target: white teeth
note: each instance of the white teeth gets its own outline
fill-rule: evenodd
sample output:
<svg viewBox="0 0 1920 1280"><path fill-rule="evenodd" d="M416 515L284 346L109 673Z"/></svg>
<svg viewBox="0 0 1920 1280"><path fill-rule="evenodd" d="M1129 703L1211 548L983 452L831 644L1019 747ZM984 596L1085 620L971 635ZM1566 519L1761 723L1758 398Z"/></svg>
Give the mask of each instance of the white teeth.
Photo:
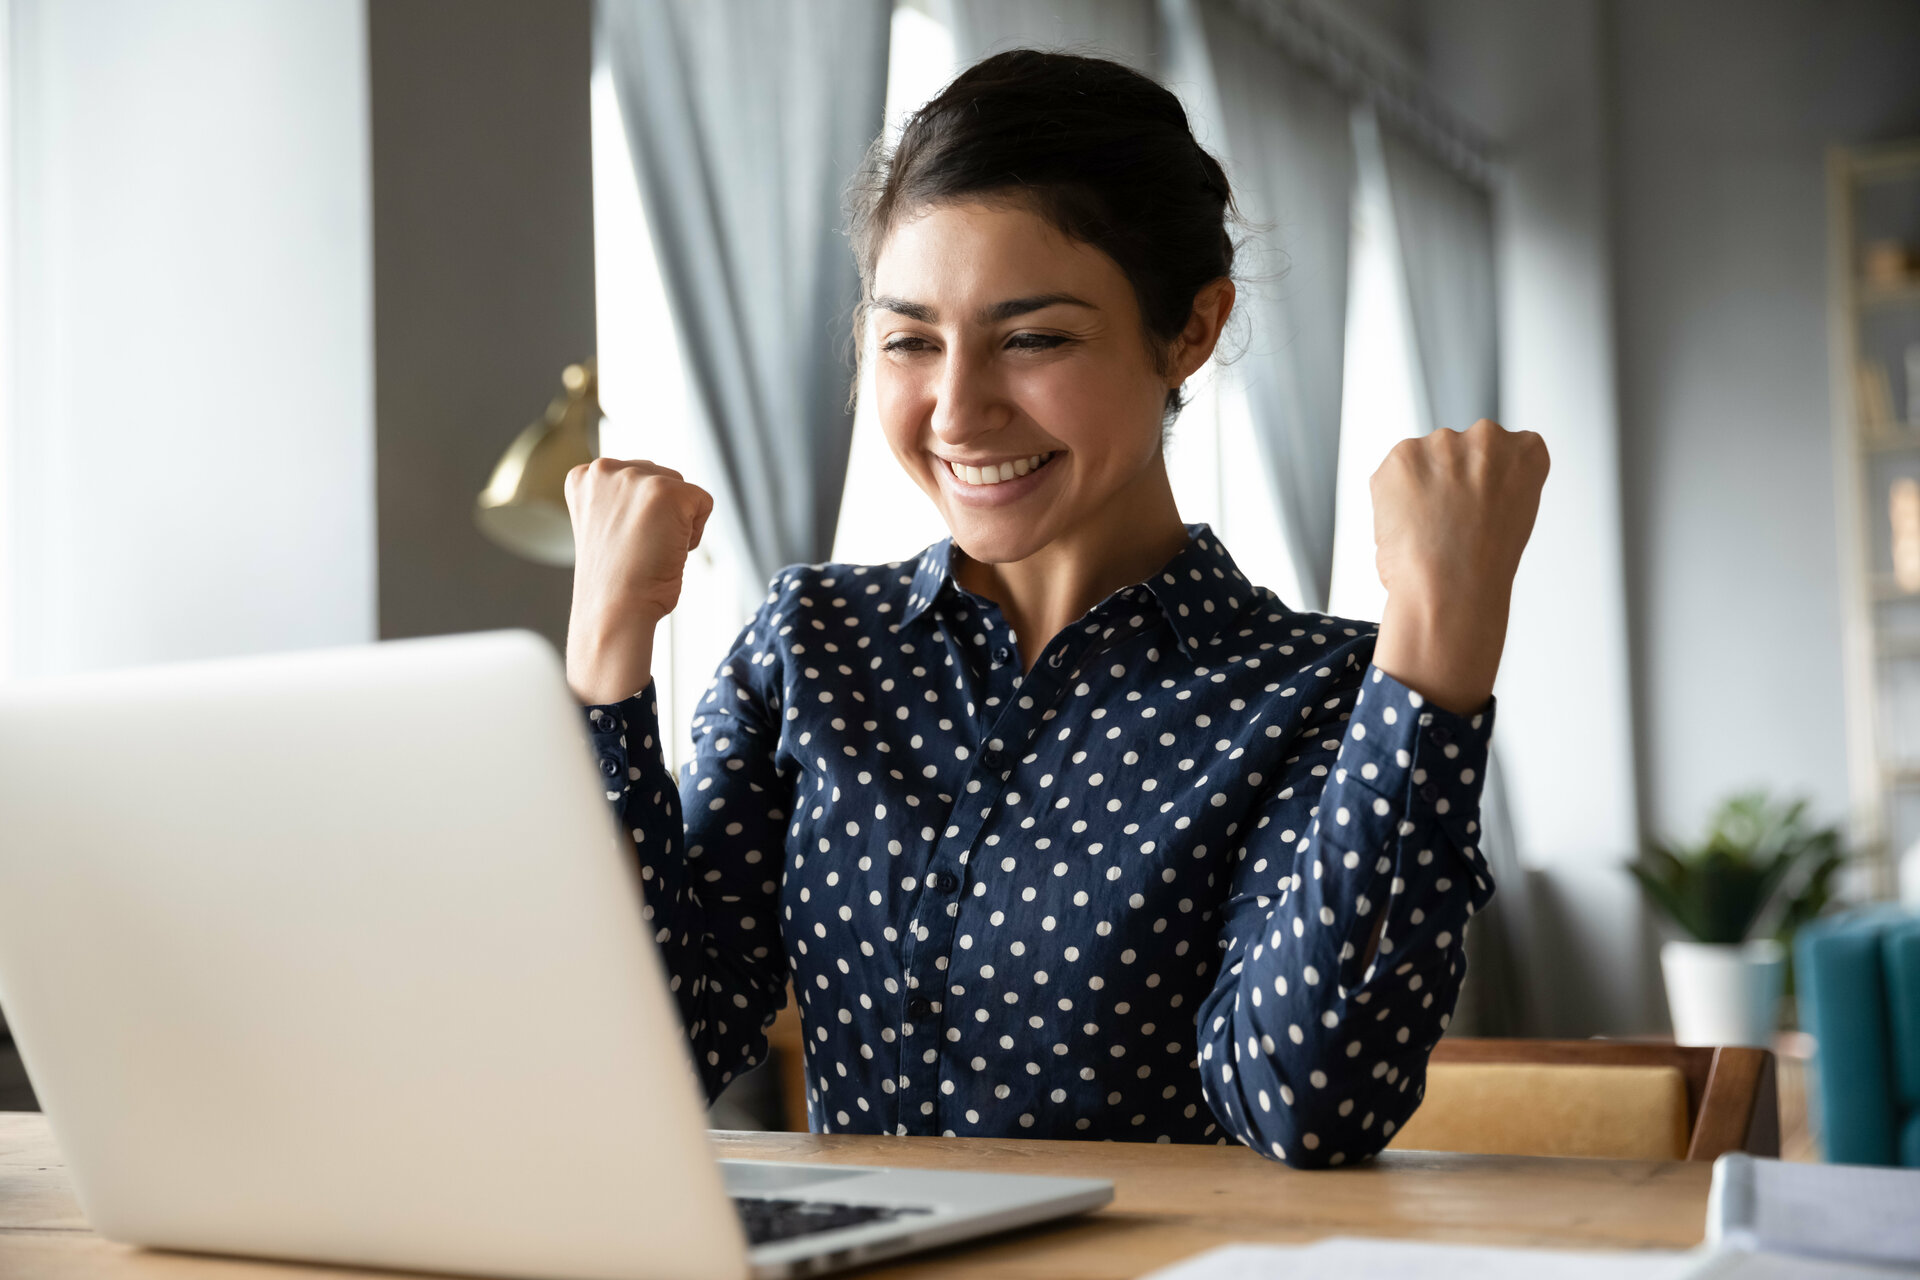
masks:
<svg viewBox="0 0 1920 1280"><path fill-rule="evenodd" d="M1044 453L983 469L969 465L949 463L949 470L960 480L971 485L988 486L1030 473L1051 457L1052 453Z"/></svg>

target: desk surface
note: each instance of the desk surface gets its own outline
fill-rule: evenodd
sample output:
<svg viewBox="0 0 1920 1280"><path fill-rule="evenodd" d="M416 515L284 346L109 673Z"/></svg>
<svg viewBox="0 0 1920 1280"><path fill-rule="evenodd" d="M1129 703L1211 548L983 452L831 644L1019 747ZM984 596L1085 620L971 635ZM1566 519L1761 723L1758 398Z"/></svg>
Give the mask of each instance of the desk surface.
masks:
<svg viewBox="0 0 1920 1280"><path fill-rule="evenodd" d="M1300 1242L1335 1234L1586 1248L1686 1248L1700 1242L1711 1169L1705 1164L1526 1158L1393 1151L1356 1168L1304 1174L1275 1165L1242 1148L1004 1140L726 1133L714 1135L721 1156L922 1166L1110 1178L1117 1185L1114 1203L1095 1215L858 1273L862 1280L910 1276L973 1280L1099 1280L1134 1277L1216 1245L1234 1241ZM45 1121L38 1114L0 1113L0 1276L87 1280L305 1280L369 1274L145 1252L107 1243L87 1231Z"/></svg>

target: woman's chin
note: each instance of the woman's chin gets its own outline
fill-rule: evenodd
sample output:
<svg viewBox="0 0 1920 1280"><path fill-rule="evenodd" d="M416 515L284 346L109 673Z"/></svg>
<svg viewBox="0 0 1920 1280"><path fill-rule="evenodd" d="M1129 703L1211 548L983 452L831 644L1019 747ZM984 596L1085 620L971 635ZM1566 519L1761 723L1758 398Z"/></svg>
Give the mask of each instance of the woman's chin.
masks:
<svg viewBox="0 0 1920 1280"><path fill-rule="evenodd" d="M974 561L989 564L1014 563L1025 559L1037 552L1051 540L1052 531L1040 527L1032 520L962 508L947 511L947 524L956 546Z"/></svg>

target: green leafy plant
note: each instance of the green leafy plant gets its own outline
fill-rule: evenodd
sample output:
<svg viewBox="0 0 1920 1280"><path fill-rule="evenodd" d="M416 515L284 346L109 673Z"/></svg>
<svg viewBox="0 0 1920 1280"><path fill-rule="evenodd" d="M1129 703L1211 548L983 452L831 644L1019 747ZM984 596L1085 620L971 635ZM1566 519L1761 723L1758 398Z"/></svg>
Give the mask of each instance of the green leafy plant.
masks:
<svg viewBox="0 0 1920 1280"><path fill-rule="evenodd" d="M1649 898L1684 931L1702 943L1733 944L1770 936L1788 944L1795 929L1818 914L1830 901L1832 877L1846 859L1837 827L1815 827L1805 818L1806 801L1775 802L1762 790L1730 797L1712 818L1705 841L1692 847L1651 843L1628 867Z"/></svg>

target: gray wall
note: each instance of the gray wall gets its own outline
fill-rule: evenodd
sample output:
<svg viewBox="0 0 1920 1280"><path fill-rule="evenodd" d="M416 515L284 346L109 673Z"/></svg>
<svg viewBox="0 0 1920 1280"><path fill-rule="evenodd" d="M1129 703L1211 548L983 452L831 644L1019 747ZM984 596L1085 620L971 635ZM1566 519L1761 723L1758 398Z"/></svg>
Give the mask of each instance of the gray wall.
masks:
<svg viewBox="0 0 1920 1280"><path fill-rule="evenodd" d="M379 630L386 638L525 625L563 642L571 573L519 560L482 538L472 522L472 504L504 446L555 394L564 365L595 353L590 97L591 15L586 0L372 0L368 25L371 89L378 467Z"/></svg>
<svg viewBox="0 0 1920 1280"><path fill-rule="evenodd" d="M1565 563L1574 543L1625 549L1615 570L1598 559L1544 610L1523 569L1502 685L1502 745L1540 726L1514 706L1521 694L1559 719L1558 748L1525 748L1513 775L1523 852L1532 867L1535 997L1541 1031L1575 1035L1653 1030L1665 1023L1651 926L1620 866L1643 834L1693 836L1726 793L1755 783L1811 797L1824 817L1848 816L1826 314L1825 146L1920 132L1920 4L1798 0L1460 0L1442 7L1370 0L1370 7L1455 106L1494 136L1506 161L1499 198L1503 321L1503 409L1510 424L1543 430L1556 462L1530 559ZM1539 694L1543 676L1574 698Z"/></svg>
<svg viewBox="0 0 1920 1280"><path fill-rule="evenodd" d="M1691 834L1725 793L1754 783L1811 795L1822 815L1845 818L1848 799L1826 314L1825 146L1920 133L1920 5L1890 0L1623 2L1612 5L1620 371L1644 822L1654 833Z"/></svg>
<svg viewBox="0 0 1920 1280"><path fill-rule="evenodd" d="M11 362L0 511L12 590L3 612L12 672L22 675L371 640L374 629L372 362L363 7L354 0L10 0L8 61L0 76L13 120Z"/></svg>
<svg viewBox="0 0 1920 1280"><path fill-rule="evenodd" d="M1512 902L1525 890L1532 1024L1539 1033L1579 1036L1596 1030L1639 1031L1659 1026L1659 981L1637 892L1622 867L1638 840L1614 332L1613 264L1609 251L1610 74L1600 7L1590 0L1505 0L1450 6L1424 43L1428 75L1446 99L1496 139L1503 162L1494 188L1502 333L1500 406L1507 425L1539 431L1548 441L1554 465L1517 585L1500 682L1499 747L1528 884L1503 886Z"/></svg>

